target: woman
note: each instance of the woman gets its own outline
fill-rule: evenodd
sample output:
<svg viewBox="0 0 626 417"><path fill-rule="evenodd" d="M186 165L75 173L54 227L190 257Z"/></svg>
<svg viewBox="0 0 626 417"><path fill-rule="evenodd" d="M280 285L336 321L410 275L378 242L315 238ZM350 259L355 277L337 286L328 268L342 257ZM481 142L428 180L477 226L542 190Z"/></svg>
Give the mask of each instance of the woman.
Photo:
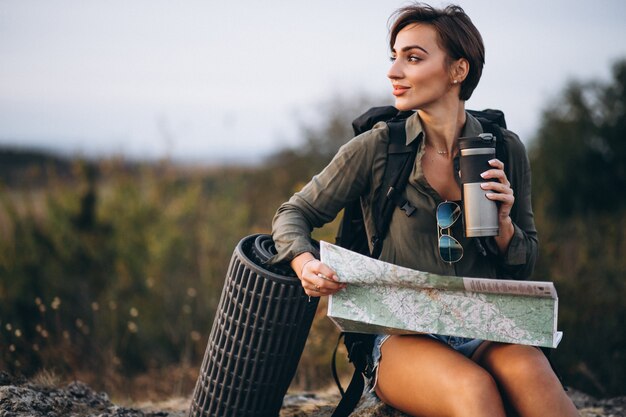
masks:
<svg viewBox="0 0 626 417"><path fill-rule="evenodd" d="M465 111L465 101L469 99L480 78L484 61L484 49L480 34L460 6L450 6L440 10L421 3L397 10L390 34L391 66L387 75L392 85L396 109L417 111L406 121L407 141L420 140L419 151L404 195L417 210L410 218L398 210L394 213L380 259L410 268L446 275L513 278L522 279L530 276L536 259L537 243L530 200L530 169L523 145L514 133L504 130L510 178L505 173L503 162L496 159L489 161L491 168L482 174L487 197L498 204L499 235L479 242L464 237L459 221L450 229L463 248L463 255L454 259L442 259L438 246L437 207L444 201L461 201L460 177L453 162L458 155L458 138L483 133L480 123ZM424 335L378 336L373 354L377 365L376 374L369 384L381 400L393 407L413 416L573 416L578 415L543 353L535 347L423 334ZM379 195L389 136L386 123L379 123L371 130L355 138L342 147L331 163L278 210L274 220L273 235L278 251L277 261L289 261L309 296L329 296L345 287L331 268L316 259L317 252L310 242L310 231L332 220L346 203L362 196L367 231L373 230L370 202Z"/></svg>

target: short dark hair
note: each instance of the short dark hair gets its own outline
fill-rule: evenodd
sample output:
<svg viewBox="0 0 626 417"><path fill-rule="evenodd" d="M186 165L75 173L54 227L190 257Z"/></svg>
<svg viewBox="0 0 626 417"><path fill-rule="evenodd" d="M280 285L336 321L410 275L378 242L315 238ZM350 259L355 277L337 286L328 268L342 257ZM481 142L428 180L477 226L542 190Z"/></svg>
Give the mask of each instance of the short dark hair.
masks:
<svg viewBox="0 0 626 417"><path fill-rule="evenodd" d="M390 49L393 50L398 33L407 26L421 23L431 25L437 33L440 46L445 50L450 61L465 58L469 63L469 72L462 84L459 96L461 100L469 100L481 77L485 59L484 45L481 35L468 16L460 6L450 5L441 10L423 3L416 3L399 9L389 18L394 21L390 29Z"/></svg>

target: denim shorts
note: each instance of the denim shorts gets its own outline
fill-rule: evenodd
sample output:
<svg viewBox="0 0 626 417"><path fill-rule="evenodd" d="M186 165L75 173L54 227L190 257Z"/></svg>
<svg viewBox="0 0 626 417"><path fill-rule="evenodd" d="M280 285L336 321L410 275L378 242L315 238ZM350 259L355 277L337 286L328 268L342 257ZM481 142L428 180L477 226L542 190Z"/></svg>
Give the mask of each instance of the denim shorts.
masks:
<svg viewBox="0 0 626 417"><path fill-rule="evenodd" d="M470 358L481 344L484 340L480 339L476 339L453 336L448 336L433 334L425 334L423 335L431 337L444 343L452 348L466 357ZM374 392L378 375L378 366L382 355L381 350L382 345L391 335L378 335L375 340L372 353L373 365L373 375L368 381L369 392Z"/></svg>

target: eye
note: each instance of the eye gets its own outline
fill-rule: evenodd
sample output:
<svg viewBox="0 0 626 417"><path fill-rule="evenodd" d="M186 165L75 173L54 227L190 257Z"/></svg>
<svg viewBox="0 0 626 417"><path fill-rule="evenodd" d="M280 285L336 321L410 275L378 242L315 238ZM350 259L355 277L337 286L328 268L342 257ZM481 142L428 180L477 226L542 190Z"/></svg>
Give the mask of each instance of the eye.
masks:
<svg viewBox="0 0 626 417"><path fill-rule="evenodd" d="M419 56L415 55L411 55L406 59L410 62L418 62L422 60Z"/></svg>
<svg viewBox="0 0 626 417"><path fill-rule="evenodd" d="M396 61L397 57L395 56L390 56L389 59L391 63L394 63Z"/></svg>

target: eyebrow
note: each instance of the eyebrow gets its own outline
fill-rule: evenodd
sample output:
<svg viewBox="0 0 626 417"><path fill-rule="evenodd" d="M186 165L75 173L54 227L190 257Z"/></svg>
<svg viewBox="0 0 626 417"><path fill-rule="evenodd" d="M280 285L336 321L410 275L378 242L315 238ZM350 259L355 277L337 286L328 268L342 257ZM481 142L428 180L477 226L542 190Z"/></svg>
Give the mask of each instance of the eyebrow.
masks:
<svg viewBox="0 0 626 417"><path fill-rule="evenodd" d="M429 54L429 52L427 50L422 47L418 45L409 45L404 47L400 50L403 52L406 52L412 49L418 49L422 51L427 54ZM393 52L396 52L394 48Z"/></svg>

